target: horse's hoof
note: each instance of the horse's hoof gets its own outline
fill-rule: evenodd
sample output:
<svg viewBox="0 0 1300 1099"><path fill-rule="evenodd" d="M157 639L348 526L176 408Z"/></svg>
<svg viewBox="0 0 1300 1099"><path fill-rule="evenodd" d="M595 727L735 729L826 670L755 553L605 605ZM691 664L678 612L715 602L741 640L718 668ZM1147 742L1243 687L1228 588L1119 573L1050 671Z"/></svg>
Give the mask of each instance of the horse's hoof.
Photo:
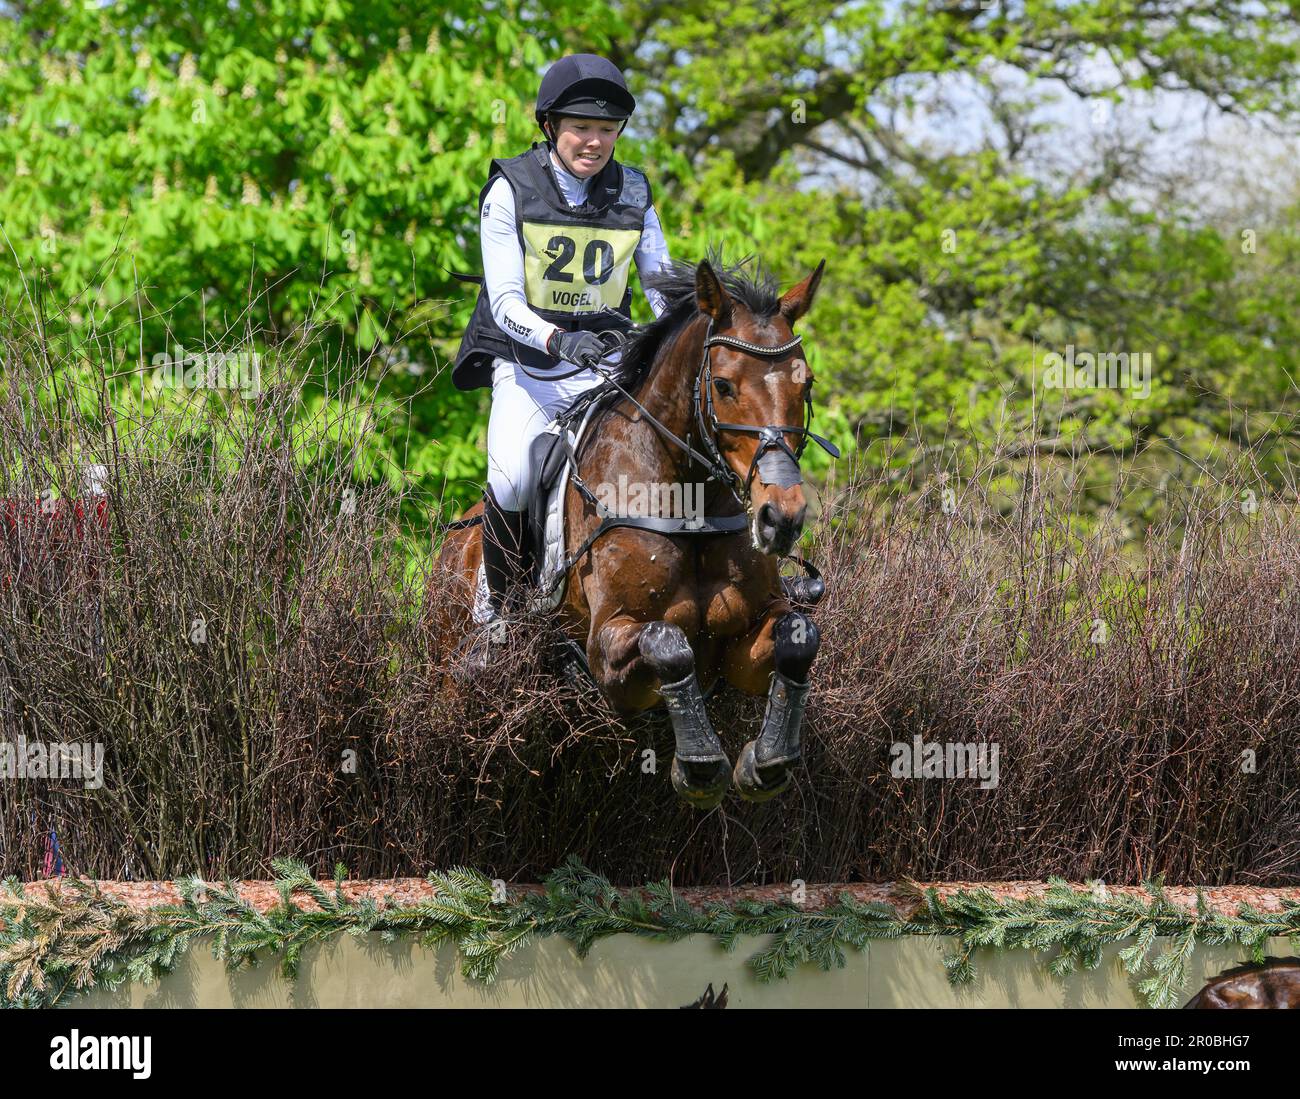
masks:
<svg viewBox="0 0 1300 1099"><path fill-rule="evenodd" d="M719 760L684 763L674 755L671 771L672 784L679 797L698 810L708 810L716 807L724 798L731 776L731 766L725 756Z"/></svg>
<svg viewBox="0 0 1300 1099"><path fill-rule="evenodd" d="M733 775L738 794L744 799L753 802L765 802L782 794L789 788L792 778L788 765L794 760L779 760L761 765L757 763L755 751L756 741L750 741L744 747L736 763Z"/></svg>

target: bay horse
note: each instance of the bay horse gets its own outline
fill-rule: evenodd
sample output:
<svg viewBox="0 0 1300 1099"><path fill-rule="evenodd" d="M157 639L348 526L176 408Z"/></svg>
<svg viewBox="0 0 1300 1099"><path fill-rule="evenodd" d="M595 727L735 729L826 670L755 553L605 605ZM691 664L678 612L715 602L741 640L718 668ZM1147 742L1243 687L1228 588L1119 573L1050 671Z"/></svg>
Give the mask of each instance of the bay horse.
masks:
<svg viewBox="0 0 1300 1099"><path fill-rule="evenodd" d="M597 411L579 446L565 504L566 547L584 547L570 558L566 591L559 609L561 629L585 651L590 674L615 709L626 716L665 703L676 737L671 779L678 796L699 810L719 804L732 779L744 799L762 802L785 791L801 753L800 730L820 635L814 622L785 597L778 562L792 551L803 529L807 506L798 460L809 437L838 458L835 446L809 430L813 379L792 327L810 308L826 262L783 295L769 273L750 277L715 256L694 266L678 260L646 280L668 303L657 320L632 330L623 348L620 394ZM612 526L587 485L617 483L622 475L630 484L696 486L712 532L667 534L632 525ZM447 534L439 557L468 598L441 600L439 626L454 639L471 626L468 609L482 556L481 501ZM733 769L705 712L704 697L720 677L740 691L769 697L761 731L746 744Z"/></svg>

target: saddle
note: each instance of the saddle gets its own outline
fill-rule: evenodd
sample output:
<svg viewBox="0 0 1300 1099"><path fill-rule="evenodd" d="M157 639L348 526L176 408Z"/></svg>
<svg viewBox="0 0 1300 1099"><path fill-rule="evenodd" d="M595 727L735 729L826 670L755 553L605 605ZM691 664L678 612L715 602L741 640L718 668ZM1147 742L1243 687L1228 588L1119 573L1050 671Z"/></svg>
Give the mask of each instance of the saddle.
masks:
<svg viewBox="0 0 1300 1099"><path fill-rule="evenodd" d="M530 444L530 468L529 503L523 525L521 555L522 574L530 593L527 604L530 610L551 610L561 602L564 594L570 560L566 558L564 538L564 509L567 484L575 466L574 455L596 408L602 401L617 395L613 387L597 386L578 395ZM480 564L473 603L473 619L480 623L488 620L492 613L484 571ZM447 529L480 524L481 515L470 519L451 522ZM575 436L571 425L580 415L582 420Z"/></svg>
<svg viewBox="0 0 1300 1099"><path fill-rule="evenodd" d="M536 550L545 548L547 535L547 517L550 510L551 496L566 469L569 453L560 432L544 431L532 440L529 466L532 480L523 554L525 575L532 586L540 584L545 554Z"/></svg>

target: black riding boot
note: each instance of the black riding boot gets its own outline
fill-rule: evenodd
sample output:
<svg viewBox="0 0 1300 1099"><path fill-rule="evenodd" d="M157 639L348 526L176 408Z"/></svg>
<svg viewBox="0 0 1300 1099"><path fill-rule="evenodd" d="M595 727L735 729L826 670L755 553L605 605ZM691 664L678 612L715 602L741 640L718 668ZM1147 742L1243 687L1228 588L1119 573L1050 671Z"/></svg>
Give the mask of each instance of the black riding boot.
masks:
<svg viewBox="0 0 1300 1099"><path fill-rule="evenodd" d="M453 672L458 678L475 679L484 674L492 663L494 652L500 652L507 640L505 613L508 595L521 589L517 586L524 579L522 571L526 513L506 510L500 507L490 487L485 492L482 532L482 547L484 571L492 614L490 619L476 627L467 637L468 644L463 663Z"/></svg>
<svg viewBox="0 0 1300 1099"><path fill-rule="evenodd" d="M485 493L482 546L485 576L491 605L496 614L502 615L506 607L506 597L511 588L524 582L525 543L527 512L506 510L500 507L490 486Z"/></svg>

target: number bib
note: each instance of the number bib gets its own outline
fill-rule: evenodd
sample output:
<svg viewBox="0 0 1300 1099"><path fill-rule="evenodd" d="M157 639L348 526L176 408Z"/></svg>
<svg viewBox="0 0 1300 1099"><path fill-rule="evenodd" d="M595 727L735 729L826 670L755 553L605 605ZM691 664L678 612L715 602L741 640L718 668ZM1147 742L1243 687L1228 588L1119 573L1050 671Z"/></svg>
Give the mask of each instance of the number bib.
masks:
<svg viewBox="0 0 1300 1099"><path fill-rule="evenodd" d="M524 293L529 306L542 319L565 331L626 330L631 324L630 271L652 197L648 180L641 171L611 159L589 182L587 203L571 208L558 189L546 143L536 141L528 151L508 159L494 159L479 197L480 209L497 174L506 177L513 191L518 237L524 261ZM452 380L459 389L491 386L493 360L501 358L540 370L553 370L561 362L548 352L525 343L498 327L485 289L482 285L453 367Z"/></svg>
<svg viewBox="0 0 1300 1099"><path fill-rule="evenodd" d="M524 241L525 294L530 306L539 311L578 314L618 308L626 292L632 260L641 235L639 230L522 221L521 228Z"/></svg>

